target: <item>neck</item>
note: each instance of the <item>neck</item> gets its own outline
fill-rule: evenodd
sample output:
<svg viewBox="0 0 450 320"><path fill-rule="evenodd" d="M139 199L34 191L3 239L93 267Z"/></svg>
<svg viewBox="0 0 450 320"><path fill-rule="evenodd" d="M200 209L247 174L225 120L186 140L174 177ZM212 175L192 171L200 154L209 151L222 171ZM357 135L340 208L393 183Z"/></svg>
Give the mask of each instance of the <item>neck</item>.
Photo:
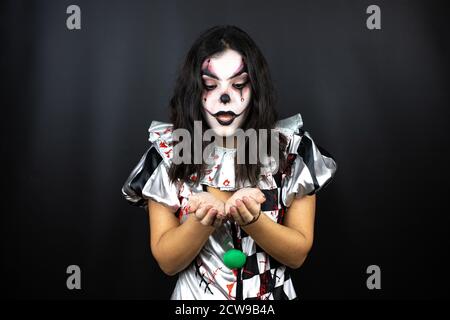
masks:
<svg viewBox="0 0 450 320"><path fill-rule="evenodd" d="M236 140L237 140L235 136L232 136L228 137L224 137L217 139L217 144L222 147L226 148L230 148L232 149L236 148Z"/></svg>

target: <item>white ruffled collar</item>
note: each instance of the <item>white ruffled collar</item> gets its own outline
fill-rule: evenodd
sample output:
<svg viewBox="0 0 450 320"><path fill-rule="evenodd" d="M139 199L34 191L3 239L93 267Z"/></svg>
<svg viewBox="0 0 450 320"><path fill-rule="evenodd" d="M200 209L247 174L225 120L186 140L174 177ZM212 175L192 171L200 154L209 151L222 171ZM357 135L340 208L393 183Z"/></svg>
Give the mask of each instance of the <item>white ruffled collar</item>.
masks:
<svg viewBox="0 0 450 320"><path fill-rule="evenodd" d="M214 144L213 157L209 159L211 163L206 165L205 174L199 184L207 185L218 188L222 190L231 191L244 187L252 187L251 183L247 181L243 184L237 184L235 180L235 161L236 149L227 148ZM155 147L168 167L171 165L171 160L173 156L173 125L168 123L153 121L148 129L149 135L149 140ZM277 122L274 129L285 135L288 140L287 153L295 153L300 142L301 138L298 134L303 125L302 117L299 113L295 115ZM263 188L269 188L277 187L272 175L273 171L273 163L269 164L261 169L261 175L265 178L260 180L260 184L270 184L265 186L259 185ZM192 182L196 182L197 177L194 173L190 178Z"/></svg>

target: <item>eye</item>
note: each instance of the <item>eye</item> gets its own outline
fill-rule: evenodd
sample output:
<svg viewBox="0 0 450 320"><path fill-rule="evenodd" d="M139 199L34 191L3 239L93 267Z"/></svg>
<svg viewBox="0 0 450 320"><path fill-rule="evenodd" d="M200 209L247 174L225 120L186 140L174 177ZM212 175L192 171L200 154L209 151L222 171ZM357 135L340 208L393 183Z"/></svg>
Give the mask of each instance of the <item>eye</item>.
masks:
<svg viewBox="0 0 450 320"><path fill-rule="evenodd" d="M210 91L216 88L218 86L216 85L208 85L204 84L206 90Z"/></svg>
<svg viewBox="0 0 450 320"><path fill-rule="evenodd" d="M247 82L242 82L244 83L237 83L233 84L233 87L237 89L242 89L246 86Z"/></svg>

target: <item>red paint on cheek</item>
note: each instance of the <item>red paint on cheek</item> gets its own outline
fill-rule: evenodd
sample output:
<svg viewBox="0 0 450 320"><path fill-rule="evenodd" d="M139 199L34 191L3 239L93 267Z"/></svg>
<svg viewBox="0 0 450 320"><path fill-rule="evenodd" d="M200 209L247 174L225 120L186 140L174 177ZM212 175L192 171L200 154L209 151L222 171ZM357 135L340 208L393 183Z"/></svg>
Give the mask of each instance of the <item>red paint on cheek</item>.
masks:
<svg viewBox="0 0 450 320"><path fill-rule="evenodd" d="M250 88L251 87L247 86L243 88L242 93L243 91L243 96L249 96L250 94Z"/></svg>

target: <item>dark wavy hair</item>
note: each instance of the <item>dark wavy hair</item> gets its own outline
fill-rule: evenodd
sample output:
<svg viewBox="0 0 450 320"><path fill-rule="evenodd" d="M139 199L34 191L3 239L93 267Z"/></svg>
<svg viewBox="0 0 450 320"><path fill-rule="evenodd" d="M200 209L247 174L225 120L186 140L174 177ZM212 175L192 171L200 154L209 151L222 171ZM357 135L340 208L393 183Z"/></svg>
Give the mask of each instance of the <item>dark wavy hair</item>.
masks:
<svg viewBox="0 0 450 320"><path fill-rule="evenodd" d="M241 127L244 131L249 128L257 129L272 129L278 119L275 107L276 103L276 96L266 60L257 46L247 33L235 26L226 25L212 27L199 36L190 49L181 68L176 81L173 95L170 101L170 119L174 126L173 130L181 128L188 130L193 137L194 121L202 120L202 128L209 127L203 115L201 98L204 85L201 79L201 65L206 58L229 48L238 52L244 57L247 67L252 93L247 116ZM189 176L195 173L199 181L204 175L205 163L199 164L172 164L169 170L169 179L174 182L178 179L189 183ZM246 164L235 164L236 182L241 183L248 179L254 186L257 182L261 167L259 157L256 164L248 164L249 147L248 138L245 144L246 158ZM283 168L285 163L284 152L286 145L286 138L280 133L279 138L279 153L280 157L279 168ZM206 146L209 142L203 142L202 152ZM270 139L268 139L267 150L270 150ZM191 150L194 150L193 140ZM260 142L258 136L258 148Z"/></svg>

